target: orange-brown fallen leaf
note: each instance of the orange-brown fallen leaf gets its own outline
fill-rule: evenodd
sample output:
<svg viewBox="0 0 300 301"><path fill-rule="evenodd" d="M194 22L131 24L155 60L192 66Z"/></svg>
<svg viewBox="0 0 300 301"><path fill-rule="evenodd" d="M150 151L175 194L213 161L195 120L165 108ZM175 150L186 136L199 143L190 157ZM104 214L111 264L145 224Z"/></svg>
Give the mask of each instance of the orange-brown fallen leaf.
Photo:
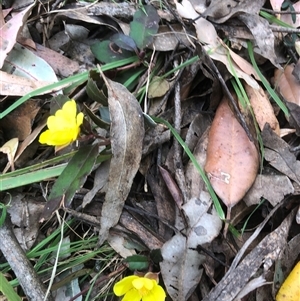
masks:
<svg viewBox="0 0 300 301"><path fill-rule="evenodd" d="M274 77L274 84L276 88L287 101L295 103L299 105L300 105L300 83L292 73L294 68L294 67L293 63L292 65L288 65L283 71L278 69L275 70Z"/></svg>
<svg viewBox="0 0 300 301"><path fill-rule="evenodd" d="M276 117L272 106L267 96L261 86L258 90L254 89L250 86L245 83L245 85L244 86L248 96L255 115L255 117L259 126L261 130L263 130L265 123L269 123L271 127L277 135L280 135L280 130L279 123Z"/></svg>
<svg viewBox="0 0 300 301"><path fill-rule="evenodd" d="M242 199L255 180L259 165L259 154L253 142L250 141L246 133L235 117L228 104L228 99L224 97L218 108L210 130L207 151L207 159L205 169L208 175L214 190L226 205L230 209Z"/></svg>

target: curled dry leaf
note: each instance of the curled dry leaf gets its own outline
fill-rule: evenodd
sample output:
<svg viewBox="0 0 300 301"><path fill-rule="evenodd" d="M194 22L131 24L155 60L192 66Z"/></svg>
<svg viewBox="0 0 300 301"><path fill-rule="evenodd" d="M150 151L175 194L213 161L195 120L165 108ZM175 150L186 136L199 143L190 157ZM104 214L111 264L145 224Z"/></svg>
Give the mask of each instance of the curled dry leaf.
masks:
<svg viewBox="0 0 300 301"><path fill-rule="evenodd" d="M244 86L248 96L255 115L258 124L261 130L263 130L265 123L269 123L274 132L278 135L280 135L280 130L279 123L276 117L272 106L267 96L264 91L261 87L257 90L246 84Z"/></svg>
<svg viewBox="0 0 300 301"><path fill-rule="evenodd" d="M280 69L275 70L274 79L274 84L277 89L285 99L286 100L297 104L300 105L300 84L292 73L294 68L294 67L293 63L292 65L288 65L284 70L278 70Z"/></svg>
<svg viewBox="0 0 300 301"><path fill-rule="evenodd" d="M198 39L202 43L210 45L210 47L216 47L219 45L217 32L211 22L203 18L199 18L199 14L195 11L191 3L187 0L183 0L180 4L176 0L176 7L179 14L181 16L188 19L195 19L194 21Z"/></svg>
<svg viewBox="0 0 300 301"><path fill-rule="evenodd" d="M259 165L259 154L253 142L250 141L246 133L233 114L228 104L228 100L224 97L218 108L210 130L207 151L207 159L205 169L210 179L212 185L215 191L225 204L229 208L233 207L236 203L240 201L252 185L255 179Z"/></svg>
<svg viewBox="0 0 300 301"><path fill-rule="evenodd" d="M13 172L14 168L14 160L15 156L18 146L19 142L18 138L12 138L12 139L8 141L0 148L0 152L7 154L8 160L12 169Z"/></svg>

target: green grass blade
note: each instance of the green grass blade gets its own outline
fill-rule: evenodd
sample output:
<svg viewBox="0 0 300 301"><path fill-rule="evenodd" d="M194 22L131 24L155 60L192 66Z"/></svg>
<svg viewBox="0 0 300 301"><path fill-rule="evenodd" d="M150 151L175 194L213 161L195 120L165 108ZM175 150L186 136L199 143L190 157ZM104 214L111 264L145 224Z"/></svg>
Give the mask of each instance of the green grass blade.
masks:
<svg viewBox="0 0 300 301"><path fill-rule="evenodd" d="M33 183L42 181L50 178L59 176L65 168L67 164L67 163L52 167L50 167L45 169L27 173L27 174L22 175L14 177L10 177L2 179L1 175L0 177L0 191L5 191L14 188L19 187Z"/></svg>
<svg viewBox="0 0 300 301"><path fill-rule="evenodd" d="M19 99L10 106L0 114L0 119L4 118L8 114L22 104L27 100L35 96L42 95L40 94L50 93L69 86L73 84L78 84L82 83L87 80L90 70L82 73L71 76L60 81L35 90L25 95ZM132 63L139 59L136 57L133 57L125 59L119 61L108 64L101 67L102 71L106 71ZM97 69L94 70L98 73Z"/></svg>
<svg viewBox="0 0 300 301"><path fill-rule="evenodd" d="M7 280L1 272L0 273L0 292L2 292L6 297L8 301L21 301L21 299L18 295L14 290L12 286Z"/></svg>
<svg viewBox="0 0 300 301"><path fill-rule="evenodd" d="M260 11L260 15L264 18L271 23L274 23L280 26L287 28L293 28L293 26L291 26L291 25L284 22L275 17L275 16L268 13L264 11Z"/></svg>
<svg viewBox="0 0 300 301"><path fill-rule="evenodd" d="M273 99L284 113L287 117L289 116L289 112L286 106L271 87L269 83L262 73L261 72L258 67L255 60L254 55L252 43L249 40L247 43L248 47L248 51L250 58L251 62L261 81L268 92Z"/></svg>
<svg viewBox="0 0 300 301"><path fill-rule="evenodd" d="M0 204L0 227L2 226L5 220L7 213L7 206L5 204L1 203Z"/></svg>

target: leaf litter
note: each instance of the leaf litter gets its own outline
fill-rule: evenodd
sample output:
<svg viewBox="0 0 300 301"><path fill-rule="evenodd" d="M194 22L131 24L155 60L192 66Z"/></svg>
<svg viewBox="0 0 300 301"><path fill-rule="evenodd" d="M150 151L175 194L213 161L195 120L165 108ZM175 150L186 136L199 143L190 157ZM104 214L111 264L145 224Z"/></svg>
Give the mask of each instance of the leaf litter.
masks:
<svg viewBox="0 0 300 301"><path fill-rule="evenodd" d="M296 222L300 189L299 141L300 123L300 87L298 73L299 57L295 45L299 32L284 30L284 26L298 28L299 17L292 14L278 14L279 10L297 11L300 4L287 1L208 1L182 0L137 6L135 2L99 2L89 6L75 1L52 3L47 7L38 2L18 7L5 0L2 5L0 38L1 44L1 89L0 112L6 112L0 121L0 186L1 196L21 247L30 252L48 233L59 229L60 216L68 219L74 217L77 224L72 230L76 235L64 234L67 239L65 261L78 253L70 248L73 242L89 248L83 237L97 233L97 247L110 246L118 260L107 263L102 271L105 280L116 281L114 270L129 274L121 263L123 257L130 270L132 255L138 254L143 259L134 265L135 272L160 272L160 283L172 300L261 300L262 296L275 300L285 288L278 289L296 265L300 252L297 242L299 226ZM55 106L62 103L64 97L76 99L78 110L85 114L78 141L57 152L52 148L38 144L38 138ZM92 274L77 276L73 267L65 274L54 276L55 288L72 274L76 275L71 296L42 293L44 300L64 300L87 294L84 285L100 300L104 300L102 293L110 290L101 279L94 288L88 281L93 279ZM261 72L288 109L288 114L284 114L262 78ZM98 260L103 261L107 254L89 258L78 270L83 270ZM181 149L176 146L174 129L167 126L180 123L176 130L184 142ZM258 70L251 63L248 50L249 40L253 45ZM0 272L13 277L12 271L0 262ZM227 213L226 219L220 218L216 205ZM210 193L206 176L217 195ZM43 272L42 279L49 279L50 274ZM270 12L269 7L273 7L275 18ZM48 16L46 24L41 16ZM160 124L153 119L167 121ZM59 273L64 269L57 266ZM3 248L3 255L9 259Z"/></svg>

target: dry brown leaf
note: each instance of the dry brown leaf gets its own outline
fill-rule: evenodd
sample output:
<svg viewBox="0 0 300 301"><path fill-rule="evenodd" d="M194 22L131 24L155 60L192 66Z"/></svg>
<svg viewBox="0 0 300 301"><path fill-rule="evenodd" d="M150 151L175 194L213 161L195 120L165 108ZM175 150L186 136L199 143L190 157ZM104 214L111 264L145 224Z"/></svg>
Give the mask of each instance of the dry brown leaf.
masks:
<svg viewBox="0 0 300 301"><path fill-rule="evenodd" d="M278 175L274 174L261 174L257 175L255 182L251 188L247 193L243 199L244 202L249 206L258 204L261 200L261 196L262 197L270 202L272 206L275 206L283 200L285 195L292 194L294 193L294 188L290 180L287 176L283 175ZM272 189L269 188L272 187Z"/></svg>
<svg viewBox="0 0 300 301"><path fill-rule="evenodd" d="M210 0L208 7L202 14L217 23L223 23L230 18L237 15L241 15L242 13L257 14L263 5L265 1L263 0L252 1L250 0L242 1L238 2L234 0L225 0L221 1L217 0Z"/></svg>
<svg viewBox="0 0 300 301"><path fill-rule="evenodd" d="M275 41L275 37L269 25L269 22L265 19L256 14L252 14L244 12L245 13L238 15L238 19L244 23L251 32L255 41L257 48L256 46L255 52L256 52L272 62L272 64L278 68L281 68L277 61L278 61L278 56L275 52L275 47L274 49Z"/></svg>
<svg viewBox="0 0 300 301"><path fill-rule="evenodd" d="M184 44L185 45L190 45L190 41L188 37L188 34L183 28L180 24L172 24L172 29L170 29L170 27L166 25L161 25L159 28L158 32L154 37L152 46L150 44L150 47L154 46L156 51L170 51L174 50L177 46L179 43L179 48L185 48Z"/></svg>
<svg viewBox="0 0 300 301"><path fill-rule="evenodd" d="M292 65L288 65L284 70L275 69L274 80L274 84L277 89L285 99L286 100L297 104L300 105L300 84L292 73L294 68L294 64L290 64Z"/></svg>
<svg viewBox="0 0 300 301"><path fill-rule="evenodd" d="M268 124L266 124L261 134L262 136L263 142L265 149L265 155L264 153L265 160L269 162L269 164L279 171L286 175L291 179L300 184L300 162L297 158L295 154L291 152L289 144L282 139L273 132Z"/></svg>
<svg viewBox="0 0 300 301"><path fill-rule="evenodd" d="M43 46L44 45L36 44L36 48L35 50L31 49L30 50L36 55L43 59L52 67L56 74L58 74L64 78L72 75L79 71L79 65L77 61L72 60L61 54L57 52Z"/></svg>
<svg viewBox="0 0 300 301"><path fill-rule="evenodd" d="M0 41L1 45L0 52L0 68L2 68L5 59L8 54L12 49L16 41L17 36L20 30L23 26L29 15L30 15L31 11L35 4L35 2L31 3L27 8L15 15L2 27L1 26L0 35Z"/></svg>
<svg viewBox="0 0 300 301"><path fill-rule="evenodd" d="M267 96L262 88L260 86L259 90L254 89L250 86L245 83L245 85L244 86L248 96L255 115L258 124L261 130L263 130L265 123L269 123L271 127L277 135L280 135L280 130L279 123L276 117L272 106Z"/></svg>
<svg viewBox="0 0 300 301"><path fill-rule="evenodd" d="M5 131L5 135L8 139L10 138L17 137L21 141L27 138L30 134L32 130L32 125L37 114L40 108L40 102L35 100L31 99L25 102L12 112L0 120L0 125L2 130Z"/></svg>
<svg viewBox="0 0 300 301"><path fill-rule="evenodd" d="M107 191L102 209L100 221L99 246L107 239L109 229L117 224L122 212L124 203L129 193L135 175L139 168L142 152L142 147L144 135L144 123L143 114L139 104L135 97L121 84L107 79L108 99L111 121L111 139L112 155L107 186Z"/></svg>
<svg viewBox="0 0 300 301"><path fill-rule="evenodd" d="M218 108L210 130L207 151L207 159L205 167L205 171L207 172L213 187L216 192L229 209L242 199L253 183L255 179L259 165L259 154L254 144L249 139L246 133L235 117L230 108L226 97L224 97Z"/></svg>
<svg viewBox="0 0 300 301"><path fill-rule="evenodd" d="M1 77L0 86L0 95L13 96L22 96L31 92L36 89L40 88L53 83L53 82L40 81L26 78L19 76L11 74L9 74L0 70L0 79Z"/></svg>

